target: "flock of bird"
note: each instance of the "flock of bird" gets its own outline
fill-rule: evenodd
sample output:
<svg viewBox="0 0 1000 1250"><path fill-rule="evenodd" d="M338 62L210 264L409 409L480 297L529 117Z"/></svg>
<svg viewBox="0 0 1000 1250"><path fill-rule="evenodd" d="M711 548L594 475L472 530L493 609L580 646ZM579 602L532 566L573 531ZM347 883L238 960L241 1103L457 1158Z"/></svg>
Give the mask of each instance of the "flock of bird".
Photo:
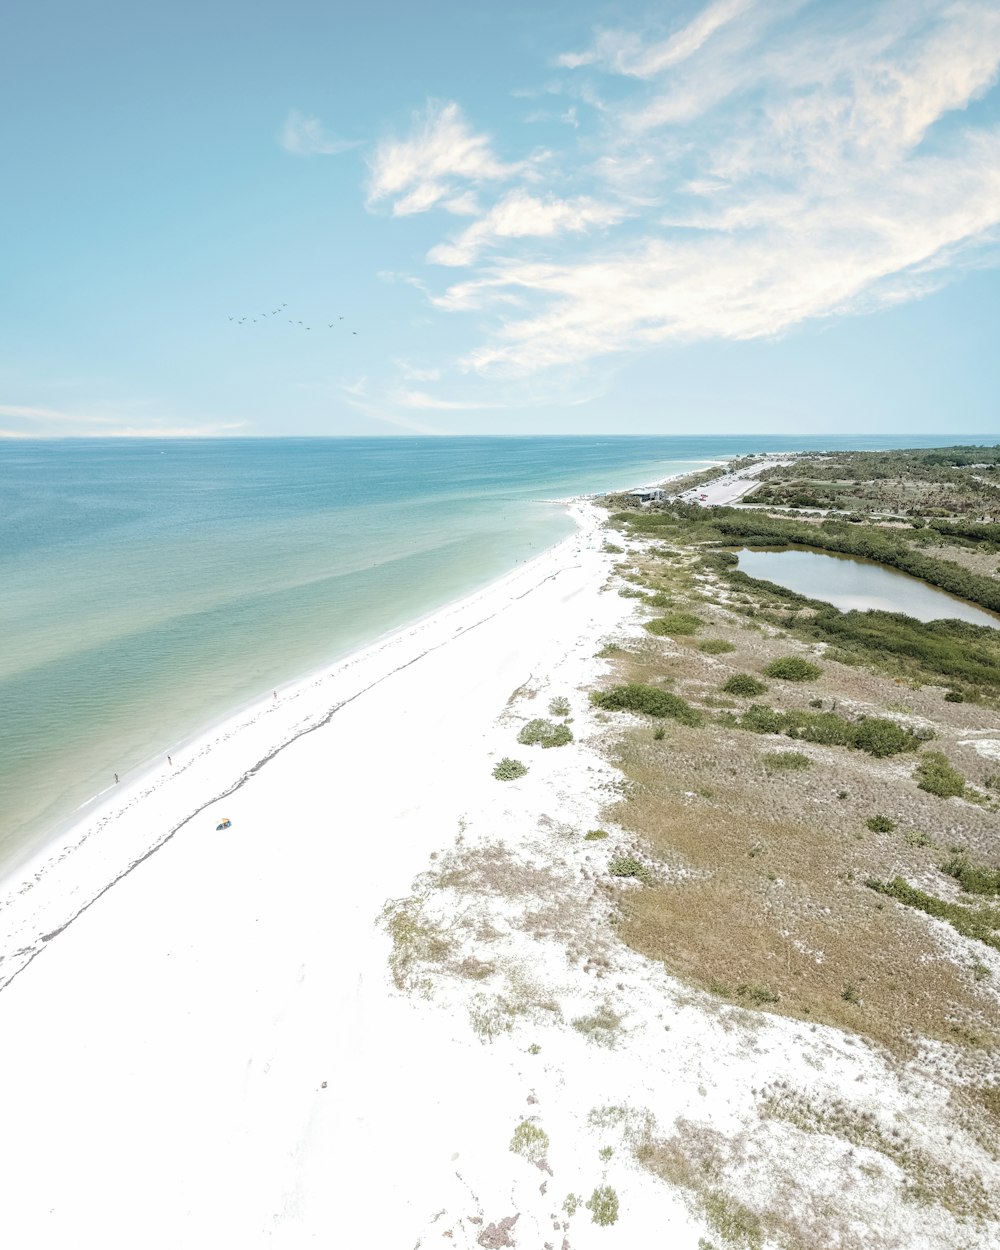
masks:
<svg viewBox="0 0 1000 1250"><path fill-rule="evenodd" d="M279 307L269 312L264 312L256 316L248 314L241 317L229 316L228 320L238 325L242 325L249 321L253 324L284 314L288 303L282 303ZM308 331L312 330L311 325L305 325L303 321L286 318L289 325ZM344 319L343 315L338 315L337 321L327 324L327 328L331 330L337 327ZM357 330L351 330L352 335L357 335ZM318 329L323 327L318 325Z"/></svg>

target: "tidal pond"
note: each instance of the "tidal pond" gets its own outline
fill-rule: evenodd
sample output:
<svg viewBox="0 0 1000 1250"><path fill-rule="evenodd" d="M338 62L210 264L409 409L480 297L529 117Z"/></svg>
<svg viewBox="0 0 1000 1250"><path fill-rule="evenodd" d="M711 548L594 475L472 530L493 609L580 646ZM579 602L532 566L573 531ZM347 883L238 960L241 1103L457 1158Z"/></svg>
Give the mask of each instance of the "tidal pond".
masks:
<svg viewBox="0 0 1000 1250"><path fill-rule="evenodd" d="M955 619L1000 629L1000 617L897 570L880 564L840 554L805 550L768 550L743 548L737 551L740 570L749 576L773 582L810 598L829 602L842 611L873 609L904 613L919 620Z"/></svg>

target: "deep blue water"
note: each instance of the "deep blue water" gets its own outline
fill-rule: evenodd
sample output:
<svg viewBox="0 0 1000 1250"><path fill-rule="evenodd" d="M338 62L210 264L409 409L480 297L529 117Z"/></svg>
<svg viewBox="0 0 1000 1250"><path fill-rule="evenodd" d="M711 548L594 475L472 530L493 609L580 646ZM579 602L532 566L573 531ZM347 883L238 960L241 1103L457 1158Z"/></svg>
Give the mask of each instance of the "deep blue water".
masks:
<svg viewBox="0 0 1000 1250"><path fill-rule="evenodd" d="M570 524L552 497L636 485L727 455L785 448L943 445L957 438L802 439L749 437L618 437L0 441L0 860L15 852L108 783L234 707L483 584L568 533Z"/></svg>

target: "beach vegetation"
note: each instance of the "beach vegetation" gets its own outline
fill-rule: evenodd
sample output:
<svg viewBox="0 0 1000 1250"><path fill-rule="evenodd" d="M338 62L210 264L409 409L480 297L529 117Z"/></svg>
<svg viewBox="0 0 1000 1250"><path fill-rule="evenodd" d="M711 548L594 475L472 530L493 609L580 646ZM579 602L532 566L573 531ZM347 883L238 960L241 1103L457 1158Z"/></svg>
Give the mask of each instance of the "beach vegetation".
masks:
<svg viewBox="0 0 1000 1250"><path fill-rule="evenodd" d="M953 853L947 861L941 865L941 871L957 880L964 892L985 895L993 895L1000 894L1000 869L993 869L972 863L965 852L959 851Z"/></svg>
<svg viewBox="0 0 1000 1250"><path fill-rule="evenodd" d="M551 700L549 704L549 712L551 716L562 718L568 717L571 712L571 706L569 701L566 697L559 696Z"/></svg>
<svg viewBox="0 0 1000 1250"><path fill-rule="evenodd" d="M755 1006L763 1006L777 1004L780 1000L780 995L768 985L755 983L742 983L736 986L735 993L736 997Z"/></svg>
<svg viewBox="0 0 1000 1250"><path fill-rule="evenodd" d="M609 835L607 831L602 829L595 829L587 832L584 837L584 840L589 841L595 841L608 839Z"/></svg>
<svg viewBox="0 0 1000 1250"><path fill-rule="evenodd" d="M524 725L518 735L517 741L523 745L539 745L543 748L553 748L568 744L573 741L573 733L565 723L558 724L544 718L534 718Z"/></svg>
<svg viewBox="0 0 1000 1250"><path fill-rule="evenodd" d="M537 1164L544 1162L549 1148L549 1138L546 1132L531 1120L522 1120L515 1129L509 1147L510 1151L519 1155L532 1163Z"/></svg>
<svg viewBox="0 0 1000 1250"><path fill-rule="evenodd" d="M526 775L529 770L521 761L508 757L503 757L494 768L492 772L494 778L505 781L517 779Z"/></svg>
<svg viewBox="0 0 1000 1250"><path fill-rule="evenodd" d="M708 655L717 655L730 653L736 650L735 645L723 639L714 638L700 640L697 645L699 650Z"/></svg>
<svg viewBox="0 0 1000 1250"><path fill-rule="evenodd" d="M797 683L816 680L820 676L821 669L816 665L798 656L787 656L778 658L770 662L763 670L766 676L773 678Z"/></svg>
<svg viewBox="0 0 1000 1250"><path fill-rule="evenodd" d="M985 905L973 906L945 901L908 884L903 878L897 876L890 883L871 877L866 883L869 889L892 898L905 905L948 923L964 936L984 943L1000 951L1000 908Z"/></svg>
<svg viewBox="0 0 1000 1250"><path fill-rule="evenodd" d="M692 614L678 611L669 613L645 623L645 628L651 633L657 636L689 636L695 634L701 627L703 623L700 618Z"/></svg>
<svg viewBox="0 0 1000 1250"><path fill-rule="evenodd" d="M606 710L627 710L661 718L668 717L690 726L697 726L703 723L703 715L680 697L662 689L641 683L631 683L612 687L606 691L593 692L590 697L593 705Z"/></svg>
<svg viewBox="0 0 1000 1250"><path fill-rule="evenodd" d="M562 1204L562 1209L568 1217L572 1218L576 1213L582 1201L578 1196L573 1193L568 1193Z"/></svg>
<svg viewBox="0 0 1000 1250"><path fill-rule="evenodd" d="M609 1226L615 1224L619 1215L619 1201L617 1193L612 1187L605 1185L596 1187L585 1205L591 1213L592 1221L601 1226Z"/></svg>
<svg viewBox="0 0 1000 1250"><path fill-rule="evenodd" d="M625 649L618 644L611 642L604 644L599 651L595 653L595 658L600 658L604 659L617 657L625 653Z"/></svg>
<svg viewBox="0 0 1000 1250"><path fill-rule="evenodd" d="M595 1044L609 1048L614 1046L621 1024L621 1017L605 1004L592 1014L574 1018L570 1023L573 1028Z"/></svg>
<svg viewBox="0 0 1000 1250"><path fill-rule="evenodd" d="M925 739L921 735L886 718L864 717L851 721L833 712L815 712L803 709L781 711L762 704L752 704L734 723L736 727L759 734L783 734L789 737L826 746L841 745L864 751L879 759L919 749Z"/></svg>
<svg viewBox="0 0 1000 1250"><path fill-rule="evenodd" d="M744 673L737 673L730 677L721 687L723 692L741 697L754 697L764 693L768 689L767 685L750 674Z"/></svg>
<svg viewBox="0 0 1000 1250"><path fill-rule="evenodd" d="M812 761L806 754L796 751L768 752L764 757L765 767L770 771L799 771L807 769L812 766Z"/></svg>
<svg viewBox="0 0 1000 1250"><path fill-rule="evenodd" d="M638 880L644 884L653 884L654 878L648 867L632 856L619 854L613 856L609 862L608 869L611 876L622 878L629 878Z"/></svg>
<svg viewBox="0 0 1000 1250"><path fill-rule="evenodd" d="M896 828L896 822L887 816L880 814L875 814L867 819L866 825L869 830L878 833L888 833L893 832Z"/></svg>
<svg viewBox="0 0 1000 1250"><path fill-rule="evenodd" d="M961 797L965 794L966 784L964 778L942 752L926 752L921 755L915 775L919 789L941 798Z"/></svg>

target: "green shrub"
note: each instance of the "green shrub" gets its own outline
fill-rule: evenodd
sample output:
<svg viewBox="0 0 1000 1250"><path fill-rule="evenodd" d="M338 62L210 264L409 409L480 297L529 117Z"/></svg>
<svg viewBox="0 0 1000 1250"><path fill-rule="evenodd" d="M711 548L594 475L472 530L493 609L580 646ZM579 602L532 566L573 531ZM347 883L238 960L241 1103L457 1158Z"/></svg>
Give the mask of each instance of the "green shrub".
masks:
<svg viewBox="0 0 1000 1250"><path fill-rule="evenodd" d="M583 840L594 841L607 839L609 835L607 831L603 830L591 830L586 833Z"/></svg>
<svg viewBox="0 0 1000 1250"><path fill-rule="evenodd" d="M638 880L644 884L652 884L654 879L649 869L634 857L619 854L613 856L609 862L608 869L610 875L620 878L629 878Z"/></svg>
<svg viewBox="0 0 1000 1250"><path fill-rule="evenodd" d="M522 1120L514 1131L509 1147L510 1151L520 1155L529 1161L537 1164L543 1162L549 1147L549 1139L547 1133L529 1120Z"/></svg>
<svg viewBox="0 0 1000 1250"><path fill-rule="evenodd" d="M784 714L764 705L753 704L744 713L739 722L740 727L751 732L763 734L775 734L784 732L786 725Z"/></svg>
<svg viewBox="0 0 1000 1250"><path fill-rule="evenodd" d="M949 689L944 696L945 701L956 703L962 703L965 701L965 697L962 691L955 689Z"/></svg>
<svg viewBox="0 0 1000 1250"><path fill-rule="evenodd" d="M965 892L988 895L1000 893L1000 870L983 867L972 864L963 852L956 852L940 867L943 872L955 878Z"/></svg>
<svg viewBox="0 0 1000 1250"><path fill-rule="evenodd" d="M525 776L529 770L524 764L517 760L509 757L504 757L496 765L492 773L493 777L499 780L512 780Z"/></svg>
<svg viewBox="0 0 1000 1250"><path fill-rule="evenodd" d="M590 697L593 704L606 710L626 710L643 713L656 717L671 717L686 725L697 726L703 723L702 714L680 697L661 689L640 683L629 683L601 692L593 692Z"/></svg>
<svg viewBox="0 0 1000 1250"><path fill-rule="evenodd" d="M855 724L852 745L878 758L883 758L906 751L916 749L920 739L910 730L902 727L895 722L882 718L864 718Z"/></svg>
<svg viewBox="0 0 1000 1250"><path fill-rule="evenodd" d="M797 771L809 768L812 762L808 756L801 752L793 751L773 752L764 755L764 762L767 769L773 771Z"/></svg>
<svg viewBox="0 0 1000 1250"><path fill-rule="evenodd" d="M691 614L682 612L672 612L660 618L655 618L644 625L647 630L657 636L682 636L693 635L704 623L697 617Z"/></svg>
<svg viewBox="0 0 1000 1250"><path fill-rule="evenodd" d="M565 745L573 740L573 733L566 724L558 724L542 718L537 718L530 721L523 727L518 735L517 741L523 745L539 745L546 749Z"/></svg>
<svg viewBox="0 0 1000 1250"><path fill-rule="evenodd" d="M766 676L777 679L795 682L813 681L820 676L821 668L798 656L790 656L776 659L768 664L763 670Z"/></svg>
<svg viewBox="0 0 1000 1250"><path fill-rule="evenodd" d="M619 1211L619 1200L615 1190L609 1186L599 1186L594 1189L593 1193L585 1205L591 1212L593 1223L603 1226L609 1226L617 1222Z"/></svg>
<svg viewBox="0 0 1000 1250"><path fill-rule="evenodd" d="M767 685L751 675L746 673L738 673L730 677L721 688L723 692L741 697L753 697L763 693L768 689Z"/></svg>
<svg viewBox="0 0 1000 1250"><path fill-rule="evenodd" d="M697 644L699 650L706 654L715 655L730 653L736 649L733 644L723 639L704 639Z"/></svg>
<svg viewBox="0 0 1000 1250"><path fill-rule="evenodd" d="M902 877L896 877L891 883L872 878L865 882L869 888L933 917L947 921L961 934L1000 950L1000 909L987 906L974 907L947 902L909 885Z"/></svg>
<svg viewBox="0 0 1000 1250"><path fill-rule="evenodd" d="M965 791L965 781L961 774L954 768L942 752L925 752L921 757L915 775L919 788L938 797L961 797Z"/></svg>
<svg viewBox="0 0 1000 1250"><path fill-rule="evenodd" d="M847 983L844 988L841 996L843 1000L854 1005L861 1005L861 1000L860 995L856 987L851 983Z"/></svg>
<svg viewBox="0 0 1000 1250"><path fill-rule="evenodd" d="M867 827L871 832L888 833L894 831L897 823L885 815L877 814L868 818L866 822Z"/></svg>
<svg viewBox="0 0 1000 1250"><path fill-rule="evenodd" d="M738 998L744 999L756 1005L774 1004L780 1001L780 996L768 986L756 984L744 983L736 987L735 993Z"/></svg>
<svg viewBox="0 0 1000 1250"><path fill-rule="evenodd" d="M568 699L560 696L552 699L549 704L549 714L556 717L564 718L569 716L571 712L571 706Z"/></svg>

